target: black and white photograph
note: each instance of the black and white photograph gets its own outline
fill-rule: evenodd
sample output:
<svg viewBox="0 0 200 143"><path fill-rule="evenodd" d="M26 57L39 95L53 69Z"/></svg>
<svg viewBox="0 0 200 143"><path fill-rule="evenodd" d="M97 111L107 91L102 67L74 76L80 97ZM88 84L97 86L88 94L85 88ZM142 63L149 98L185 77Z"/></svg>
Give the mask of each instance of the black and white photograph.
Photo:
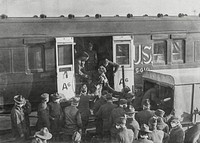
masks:
<svg viewBox="0 0 200 143"><path fill-rule="evenodd" d="M0 0L0 143L200 143L200 0Z"/></svg>

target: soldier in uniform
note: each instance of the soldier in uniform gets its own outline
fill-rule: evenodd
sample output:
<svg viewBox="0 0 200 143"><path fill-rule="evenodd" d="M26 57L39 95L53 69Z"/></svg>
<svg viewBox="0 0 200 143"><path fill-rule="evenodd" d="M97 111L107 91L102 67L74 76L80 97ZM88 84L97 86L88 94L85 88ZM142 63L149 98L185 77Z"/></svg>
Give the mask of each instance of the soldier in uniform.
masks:
<svg viewBox="0 0 200 143"><path fill-rule="evenodd" d="M125 108L127 108L127 100L125 99L120 99L119 104L119 106L118 107L113 109L110 116L110 123L111 127L110 131L111 133L111 141L114 142L116 141L116 137L118 130L116 127L116 125L120 118L121 117L125 116Z"/></svg>
<svg viewBox="0 0 200 143"><path fill-rule="evenodd" d="M106 102L106 96L108 92L107 91L103 91L102 94L99 99L98 98L94 104L93 111L94 116L95 114L96 119L95 120L96 132L97 136L101 138L102 137L102 133L103 127L102 129L103 125L103 122L101 118L98 118L97 113L101 106L105 104Z"/></svg>
<svg viewBox="0 0 200 143"><path fill-rule="evenodd" d="M34 134L34 138L31 143L47 143L47 140L50 140L52 137L52 135L46 127L42 127L44 128L40 128L42 129Z"/></svg>
<svg viewBox="0 0 200 143"><path fill-rule="evenodd" d="M110 128L111 126L109 121L112 110L118 106L114 104L113 105L112 96L112 95L108 93L106 96L106 99L107 103L101 106L97 113L96 114L98 117L99 118L103 120L103 139L107 141L110 139Z"/></svg>
<svg viewBox="0 0 200 143"><path fill-rule="evenodd" d="M148 134L150 136L147 138L151 140L155 143L161 143L166 142L168 138L168 134L163 132L162 130L157 130L157 117L152 117L149 121L149 126L152 131L152 132Z"/></svg>
<svg viewBox="0 0 200 143"><path fill-rule="evenodd" d="M136 115L136 119L140 125L145 124L147 125L150 118L153 117L155 111L150 110L150 103L149 99L145 99L147 100L144 100L143 105L143 110L138 112Z"/></svg>
<svg viewBox="0 0 200 143"><path fill-rule="evenodd" d="M82 124L81 115L78 108L77 107L79 103L79 100L81 100L77 97L73 97L71 100L71 105L67 107L65 107L64 112L64 124L63 133L64 131L63 137L63 141L72 141L72 136L73 136L75 132L79 132L81 135L82 129Z"/></svg>
<svg viewBox="0 0 200 143"><path fill-rule="evenodd" d="M185 133L183 130L182 125L180 123L180 119L178 117L174 116L170 119L170 124L172 128L171 128L169 136L169 140L168 143L184 143Z"/></svg>
<svg viewBox="0 0 200 143"><path fill-rule="evenodd" d="M88 45L89 46L87 52L89 56L89 58L86 62L86 70L89 71L95 71L97 67L97 52L93 50L93 45L90 41Z"/></svg>
<svg viewBox="0 0 200 143"><path fill-rule="evenodd" d="M124 117L120 117L120 119L117 124L118 127L119 125L119 132L118 132L116 137L117 141L117 143L132 143L134 139L134 134L132 130L131 129L127 129L126 124L126 118Z"/></svg>
<svg viewBox="0 0 200 143"><path fill-rule="evenodd" d="M51 95L52 101L48 103L49 109L50 125L51 132L53 135L53 140L59 140L60 130L61 130L61 126L63 115L62 109L60 104L60 100L62 97L60 94L56 93L55 93Z"/></svg>
<svg viewBox="0 0 200 143"><path fill-rule="evenodd" d="M138 140L134 140L133 143L152 143L154 142L148 139L148 134L152 132L149 130L149 126L145 124L144 124L140 126L142 127L141 128L139 134L139 139Z"/></svg>
<svg viewBox="0 0 200 143"><path fill-rule="evenodd" d="M14 98L15 104L11 111L11 124L13 137L17 140L15 141L22 141L26 138L24 138L27 131L26 130L26 124L25 119L24 112L22 107L24 106L26 102L24 97L21 95L18 95L14 96Z"/></svg>
<svg viewBox="0 0 200 143"><path fill-rule="evenodd" d="M38 118L37 125L37 129L39 130L44 127L47 127L48 130L50 130L50 126L49 111L49 106L47 104L49 101L49 94L47 93L43 93L41 96L41 102L38 106L37 114Z"/></svg>
<svg viewBox="0 0 200 143"><path fill-rule="evenodd" d="M23 108L25 118L26 126L26 131L25 138L28 139L29 138L31 134L30 123L29 115L31 112L31 104L28 99L26 99L26 103L25 104L22 108Z"/></svg>
<svg viewBox="0 0 200 143"><path fill-rule="evenodd" d="M132 129L134 134L134 140L137 140L138 138L138 136L140 128L139 124L136 120L135 118L135 114L137 111L136 112L133 106L132 108L128 108L128 110L126 110L127 119L126 123L126 127L129 129Z"/></svg>

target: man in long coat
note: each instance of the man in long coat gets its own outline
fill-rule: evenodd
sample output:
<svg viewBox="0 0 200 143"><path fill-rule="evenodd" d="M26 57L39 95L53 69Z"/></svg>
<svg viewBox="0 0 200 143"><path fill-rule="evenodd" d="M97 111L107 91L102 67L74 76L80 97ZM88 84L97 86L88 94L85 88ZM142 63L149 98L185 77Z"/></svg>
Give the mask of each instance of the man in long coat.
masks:
<svg viewBox="0 0 200 143"><path fill-rule="evenodd" d="M21 95L18 95L14 96L14 98L15 104L11 111L11 121L12 133L14 137L17 140L15 141L20 141L24 140L24 139L26 132L26 124L25 119L24 112L22 107L24 106L26 102L24 97Z"/></svg>

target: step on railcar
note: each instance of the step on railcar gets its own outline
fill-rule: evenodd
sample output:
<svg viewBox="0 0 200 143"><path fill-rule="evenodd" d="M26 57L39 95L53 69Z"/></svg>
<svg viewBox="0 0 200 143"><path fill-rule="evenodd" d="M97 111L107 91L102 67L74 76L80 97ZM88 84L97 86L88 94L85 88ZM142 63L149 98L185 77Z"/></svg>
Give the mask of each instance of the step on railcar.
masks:
<svg viewBox="0 0 200 143"><path fill-rule="evenodd" d="M132 91L139 95L142 91L142 83L141 76L144 70L160 69L195 68L200 66L200 17L191 16L183 17L152 17L148 16L142 17L102 17L68 17L50 18L46 17L19 18L1 17L0 22L0 101L1 111L13 103L13 97L17 94L21 94L30 100L32 104L38 103L40 95L45 92L49 93L60 92L68 99L76 94L77 83L75 81L76 76L74 64L76 59L75 52L82 52L86 50L89 42L94 43L94 50L97 52L98 62L105 58L124 66L124 79L122 79L122 71L121 67L114 76L109 77L110 83L112 87L119 91L123 86L123 82L131 88Z"/></svg>

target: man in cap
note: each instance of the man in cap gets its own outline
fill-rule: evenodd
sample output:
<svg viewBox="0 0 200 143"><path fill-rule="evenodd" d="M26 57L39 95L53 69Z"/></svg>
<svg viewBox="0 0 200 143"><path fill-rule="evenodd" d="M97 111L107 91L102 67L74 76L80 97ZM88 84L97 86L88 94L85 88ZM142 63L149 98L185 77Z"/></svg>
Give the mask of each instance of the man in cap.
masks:
<svg viewBox="0 0 200 143"><path fill-rule="evenodd" d="M131 91L129 87L127 86L125 86L122 90L122 95L118 98L123 98L127 100L127 108L130 108L128 107L132 108L130 106L134 106L132 104L133 97L134 99L134 94L129 91Z"/></svg>
<svg viewBox="0 0 200 143"><path fill-rule="evenodd" d="M169 136L169 140L168 143L182 143L184 142L185 134L183 130L181 123L180 125L180 121L179 117L173 116L170 120L170 124L172 128L171 128Z"/></svg>
<svg viewBox="0 0 200 143"><path fill-rule="evenodd" d="M102 93L102 94L99 99L99 96L98 98L94 104L93 110L93 114L94 114L96 118L95 121L96 131L97 137L98 135L101 139L102 136L102 132L103 128L102 129L103 125L103 120L100 118L98 118L97 113L99 111L100 107L106 103L106 96L108 93L105 89Z"/></svg>
<svg viewBox="0 0 200 143"><path fill-rule="evenodd" d="M112 110L118 106L114 104L113 105L112 96L110 93L107 93L106 98L107 103L101 106L97 113L96 112L97 117L102 119L103 121L103 139L107 140L107 142L110 137L110 128L111 126L109 121Z"/></svg>
<svg viewBox="0 0 200 143"><path fill-rule="evenodd" d="M64 112L64 124L63 133L64 131L63 137L63 141L72 141L72 137L74 134L74 133L78 131L81 135L82 124L81 115L77 107L79 103L80 98L76 97L74 97L70 99L71 101L71 105L67 107L65 107Z"/></svg>
<svg viewBox="0 0 200 143"><path fill-rule="evenodd" d="M52 137L52 135L46 127L43 127L41 130L35 133L34 138L31 143L47 143L47 140L50 140Z"/></svg>
<svg viewBox="0 0 200 143"><path fill-rule="evenodd" d="M110 128L111 136L111 141L114 142L116 141L116 137L118 130L116 127L117 122L119 121L120 117L125 116L125 108L127 108L127 100L125 99L120 99L119 104L119 106L118 107L113 109L110 116L110 120L111 130Z"/></svg>
<svg viewBox="0 0 200 143"><path fill-rule="evenodd" d="M157 117L157 129L160 130L164 131L165 133L169 134L169 127L165 122L164 120L166 119L163 117L165 113L166 112L161 109L157 109L155 112L155 116Z"/></svg>
<svg viewBox="0 0 200 143"><path fill-rule="evenodd" d="M24 140L24 139L26 132L26 124L25 119L24 112L22 107L24 106L26 102L24 97L21 95L18 95L14 96L14 98L15 104L11 111L11 124L13 137L17 140L20 141Z"/></svg>
<svg viewBox="0 0 200 143"><path fill-rule="evenodd" d="M47 127L48 130L50 130L50 126L49 113L49 106L47 104L49 101L49 95L48 93L44 93L40 96L41 98L41 103L39 103L37 112L38 120L36 126L37 124L37 129L39 130L44 127Z"/></svg>
<svg viewBox="0 0 200 143"><path fill-rule="evenodd" d="M97 55L96 51L93 50L93 43L89 42L88 47L87 54L88 52L89 58L86 62L86 70L88 71L92 71L96 70L97 66Z"/></svg>
<svg viewBox="0 0 200 143"><path fill-rule="evenodd" d="M59 135L61 128L61 124L63 116L63 114L62 109L60 103L60 99L63 97L58 93L53 93L55 94L51 94L52 101L48 103L49 109L50 124L50 128L53 135L53 140L59 140Z"/></svg>
<svg viewBox="0 0 200 143"><path fill-rule="evenodd" d="M126 118L124 117L120 117L120 119L117 124L117 126L120 126L116 128L119 128L119 132L117 134L116 140L117 138L117 143L132 143L134 139L134 134L132 130L131 129L127 129L126 124Z"/></svg>
<svg viewBox="0 0 200 143"><path fill-rule="evenodd" d="M145 124L144 124L142 125L141 126L139 134L140 136L138 140L134 140L133 143L152 143L154 142L148 139L148 134L152 132L149 130L149 126Z"/></svg>
<svg viewBox="0 0 200 143"><path fill-rule="evenodd" d="M139 124L135 119L135 114L137 111L136 112L133 106L132 108L128 108L126 111L127 121L126 122L126 126L128 129L132 129L132 130L134 133L134 140L137 140L138 139L138 135L140 128Z"/></svg>
<svg viewBox="0 0 200 143"><path fill-rule="evenodd" d="M150 118L149 122L149 126L152 131L153 132L149 133L149 135L148 139L152 140L154 143L161 143L166 142L168 138L168 134L163 132L162 130L157 130L157 117L153 117L151 118Z"/></svg>
<svg viewBox="0 0 200 143"><path fill-rule="evenodd" d="M149 119L152 117L153 117L155 111L150 110L150 103L149 99L145 99L147 100L144 100L143 105L143 110L138 112L136 115L136 119L140 125L144 124L148 124Z"/></svg>

